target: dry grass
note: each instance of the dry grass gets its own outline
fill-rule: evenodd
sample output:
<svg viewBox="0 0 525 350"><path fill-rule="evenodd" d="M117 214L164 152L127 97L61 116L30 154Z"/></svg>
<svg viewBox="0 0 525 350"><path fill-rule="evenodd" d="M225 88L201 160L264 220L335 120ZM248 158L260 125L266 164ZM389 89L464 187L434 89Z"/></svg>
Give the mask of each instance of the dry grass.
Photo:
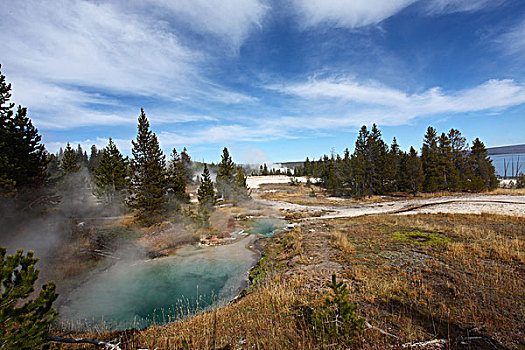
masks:
<svg viewBox="0 0 525 350"><path fill-rule="evenodd" d="M255 197L268 200L277 201L282 201L295 204L305 205L329 206L333 207L353 205L362 204L375 203L394 199L394 197L384 196L375 196L358 199L351 198L333 197L327 192L319 186L311 185L309 187L304 184L300 184L296 186L292 186L288 184L263 184L258 191L253 193ZM314 191L315 197L312 196L312 190Z"/></svg>
<svg viewBox="0 0 525 350"><path fill-rule="evenodd" d="M347 235L338 230L332 232L333 241L334 241L336 247L338 247L343 253L347 254L351 254L355 253L355 247L350 241Z"/></svg>
<svg viewBox="0 0 525 350"><path fill-rule="evenodd" d="M509 195L525 195L525 188L519 189L510 189L498 188L494 190L488 193L492 194Z"/></svg>
<svg viewBox="0 0 525 350"><path fill-rule="evenodd" d="M525 347L525 218L495 215L419 214L408 216L382 215L347 219L321 220L301 223L300 230L287 232L268 241L264 277L251 292L237 302L226 307L161 327L152 327L142 331L96 335L106 339L121 337L123 348L174 349L180 348L199 349L316 349L327 348L312 337L304 312L319 304L327 290L325 283L332 272L344 278L349 287L351 299L358 303L358 313L373 325L398 336L398 340L381 334L374 330L366 330L353 346L357 349L374 349L399 348L401 343L422 341L439 338L452 339L469 336L482 337L464 345L452 342L448 348L495 349L505 348L520 349ZM395 232L422 232L420 236L437 235L448 238L428 244L424 242L396 239Z"/></svg>
<svg viewBox="0 0 525 350"><path fill-rule="evenodd" d="M351 236L356 246L356 255L344 255L347 268L346 275L355 287L353 296L367 305L369 316L379 324L384 324L407 341L464 336L473 328L475 333L491 339L494 344L500 343L509 348L520 348L525 346L525 326L521 320L525 319L525 308L517 305L525 305L525 219L495 215L456 215L434 214L432 215L396 216L385 215L335 221L331 224ZM432 245L397 241L394 234L398 229L443 235L451 241Z"/></svg>

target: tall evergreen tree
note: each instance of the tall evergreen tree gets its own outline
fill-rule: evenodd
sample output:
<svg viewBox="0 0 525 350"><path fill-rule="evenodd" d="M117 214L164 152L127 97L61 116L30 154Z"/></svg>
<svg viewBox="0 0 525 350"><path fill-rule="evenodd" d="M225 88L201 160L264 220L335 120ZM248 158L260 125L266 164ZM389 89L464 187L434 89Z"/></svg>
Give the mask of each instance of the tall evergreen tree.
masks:
<svg viewBox="0 0 525 350"><path fill-rule="evenodd" d="M11 94L11 84L6 82L5 76L0 73L0 193L13 193L17 190L25 187L38 188L43 186L45 181L45 170L47 165L48 159L44 146L40 143L41 139L37 129L33 125L31 120L27 115L27 108L19 106L15 112L13 111L15 104L10 102Z"/></svg>
<svg viewBox="0 0 525 350"><path fill-rule="evenodd" d="M109 203L114 202L114 201L122 191L128 187L127 175L128 176L127 162L110 137L109 143L102 152L102 155L94 171L94 181L98 189L97 194L105 199Z"/></svg>
<svg viewBox="0 0 525 350"><path fill-rule="evenodd" d="M184 171L185 183L187 184L192 182L193 180L193 163L187 151L186 147L184 147L184 148L180 155L181 161L183 165Z"/></svg>
<svg viewBox="0 0 525 350"><path fill-rule="evenodd" d="M235 185L235 177L236 173L235 169L235 165L229 153L228 148L224 147L222 156L221 161L218 166L219 168L216 178L216 184L218 192L226 199L232 198Z"/></svg>
<svg viewBox="0 0 525 350"><path fill-rule="evenodd" d="M368 195L371 196L372 194L383 193L385 189L385 182L386 168L388 160L388 147L382 139L380 131L376 124L373 124L367 142L368 166Z"/></svg>
<svg viewBox="0 0 525 350"><path fill-rule="evenodd" d="M79 163L78 158L76 153L68 142L66 147L64 151L63 157L61 161L61 165L62 171L66 174L72 173L78 171L81 167Z"/></svg>
<svg viewBox="0 0 525 350"><path fill-rule="evenodd" d="M96 145L92 145L90 149L90 154L87 162L88 170L93 173L97 167L101 157L102 157L102 152L97 149Z"/></svg>
<svg viewBox="0 0 525 350"><path fill-rule="evenodd" d="M401 156L401 152L396 138L394 137L391 145L387 155L386 156L386 161L383 167L384 169L384 178L385 182L384 186L386 192L391 192L396 191L400 188L398 182L399 177Z"/></svg>
<svg viewBox="0 0 525 350"><path fill-rule="evenodd" d="M187 177L185 165L183 160L174 147L171 155L171 159L169 163L168 172L168 185L170 200L181 201L188 201L188 196L186 193L186 185Z"/></svg>
<svg viewBox="0 0 525 350"><path fill-rule="evenodd" d="M450 190L451 180L454 176L453 173L454 171L452 161L452 152L450 139L448 138L447 134L443 133L438 137L438 162L437 166L440 174L439 181L439 188L442 190Z"/></svg>
<svg viewBox="0 0 525 350"><path fill-rule="evenodd" d="M423 190L427 192L435 192L441 189L440 186L441 175L439 167L439 158L438 139L436 130L433 127L429 126L424 137L424 142L422 148L421 158L424 175Z"/></svg>
<svg viewBox="0 0 525 350"><path fill-rule="evenodd" d="M409 190L414 194L422 190L424 176L422 167L422 163L415 149L411 147L408 154L404 155L404 167L403 171L405 175L403 183L404 181L405 190Z"/></svg>
<svg viewBox="0 0 525 350"><path fill-rule="evenodd" d="M352 192L354 196L359 197L364 196L369 187L367 174L370 167L367 145L367 141L369 138L369 133L365 124L360 129L355 145L355 148L352 157L353 178L352 179Z"/></svg>
<svg viewBox="0 0 525 350"><path fill-rule="evenodd" d="M450 188L455 191L461 190L466 188L467 160L468 151L465 137L462 137L460 131L456 129L451 129L448 133L448 137L450 141L451 155L451 161L452 169L450 173Z"/></svg>
<svg viewBox="0 0 525 350"><path fill-rule="evenodd" d="M470 169L471 169L469 190L478 192L486 190L490 190L496 188L498 184L498 181L495 175L495 169L492 162L488 156L487 151L483 143L477 137L473 142L469 156Z"/></svg>
<svg viewBox="0 0 525 350"><path fill-rule="evenodd" d="M130 195L128 202L130 207L137 210L136 216L137 220L146 224L151 224L161 220L165 213L167 208L167 187L166 164L165 157L160 147L156 136L150 129L149 123L143 109L141 107L141 113L138 119L138 131L136 140L132 141L133 148L132 149L133 159L131 165L132 174L131 179Z"/></svg>
<svg viewBox="0 0 525 350"><path fill-rule="evenodd" d="M216 204L216 197L212 181L210 175L209 170L206 164L204 164L204 169L200 181L200 185L197 192L198 199L200 206L211 207Z"/></svg>
<svg viewBox="0 0 525 350"><path fill-rule="evenodd" d="M248 188L247 183L246 175L241 167L237 168L237 173L235 179L234 197L238 200L244 200L249 198L250 196Z"/></svg>

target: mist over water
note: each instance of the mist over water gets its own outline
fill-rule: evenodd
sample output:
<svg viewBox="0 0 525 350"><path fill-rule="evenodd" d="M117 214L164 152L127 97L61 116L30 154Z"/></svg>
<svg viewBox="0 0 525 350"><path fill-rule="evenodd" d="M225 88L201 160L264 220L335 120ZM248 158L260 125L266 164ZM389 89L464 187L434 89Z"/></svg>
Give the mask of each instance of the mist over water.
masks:
<svg viewBox="0 0 525 350"><path fill-rule="evenodd" d="M59 301L59 312L62 321L78 326L100 326L103 319L106 329L123 329L133 327L143 327L153 324L160 324L175 320L190 313L216 304L220 305L234 298L244 286L249 269L255 264L258 254L245 247L253 241L254 236L250 236L230 245L207 247L186 246L180 249L172 256L153 260L131 261L121 261L101 273L95 275Z"/></svg>

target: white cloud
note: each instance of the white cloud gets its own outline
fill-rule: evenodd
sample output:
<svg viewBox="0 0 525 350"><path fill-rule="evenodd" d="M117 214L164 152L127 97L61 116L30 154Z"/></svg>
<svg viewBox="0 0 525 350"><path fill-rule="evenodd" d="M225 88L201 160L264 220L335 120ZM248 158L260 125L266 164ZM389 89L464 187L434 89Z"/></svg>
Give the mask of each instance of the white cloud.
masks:
<svg viewBox="0 0 525 350"><path fill-rule="evenodd" d="M497 39L497 43L501 44L507 53L512 54L521 54L525 53L525 18L516 25L511 28Z"/></svg>
<svg viewBox="0 0 525 350"><path fill-rule="evenodd" d="M132 99L135 105L140 105L143 97L153 97L166 101L195 104L212 101L226 104L249 103L256 99L227 89L209 81L203 76L202 70L209 58L206 53L189 48L182 44L166 23L146 12L135 14L124 11L114 3L104 3L79 0L47 2L30 0L13 2L0 2L0 11L3 15L0 24L0 32L4 33L0 50L4 73L13 84L13 100L28 107L40 126L59 129L90 125L114 125L135 120L137 111L131 111L128 102L126 107L116 101L124 96ZM114 100L106 96L117 96Z"/></svg>
<svg viewBox="0 0 525 350"><path fill-rule="evenodd" d="M259 0L222 0L218 2L206 0L180 0L176 1L162 0L143 0L138 2L147 7L151 7L175 17L176 20L183 22L194 30L201 32L214 34L217 37L229 42L236 47L240 46L249 34L252 29L261 27L263 18L269 9L269 6ZM129 7L127 0L124 5Z"/></svg>
<svg viewBox="0 0 525 350"><path fill-rule="evenodd" d="M424 2L423 1L429 14L435 14L452 13L459 12L471 12L481 10L487 8L498 6L504 2L504 0L434 0L430 1Z"/></svg>
<svg viewBox="0 0 525 350"><path fill-rule="evenodd" d="M278 86L272 85L267 88L289 94L295 95L315 104L319 100L334 100L346 103L345 108L349 107L357 110L370 109L370 105L381 109L385 107L398 112L407 114L407 118L423 115L442 113L454 113L500 109L504 109L513 106L525 103L525 86L510 79L499 80L493 79L475 87L457 92L446 93L437 86L419 94L410 94L374 82L363 84L350 79L333 79L329 78L322 80L312 79L305 83Z"/></svg>
<svg viewBox="0 0 525 350"><path fill-rule="evenodd" d="M258 142L286 138L296 138L308 132L317 133L344 128L352 128L367 124L376 123L380 125L404 125L419 117L443 114L452 114L470 112L484 112L488 114L525 103L525 86L509 79L503 80L493 79L472 88L459 91L446 92L436 86L421 93L409 94L376 82L361 83L348 79L330 79L318 80L312 79L305 83L278 86L273 84L269 89L297 97L290 104L290 108L300 112L292 116L288 115L247 120L245 124L217 125L202 128L194 132L160 132L159 137L162 146L166 147L201 144L224 144L229 142L246 141Z"/></svg>
<svg viewBox="0 0 525 350"><path fill-rule="evenodd" d="M70 144L75 150L80 143L83 150L87 152L89 157L91 147L92 145L96 146L98 150L104 149L108 144L109 138L96 137L95 139L86 139L82 140L70 141ZM121 153L125 155L131 153L131 140L115 138L111 138L116 145ZM54 141L52 142L44 142L47 151L51 153L57 153L60 148L65 149L67 142L58 142Z"/></svg>
<svg viewBox="0 0 525 350"><path fill-rule="evenodd" d="M294 0L294 5L302 18L304 26L314 26L324 22L332 23L338 26L353 28L376 24L396 14L404 8L419 0L354 0L350 1L346 0Z"/></svg>
<svg viewBox="0 0 525 350"><path fill-rule="evenodd" d="M323 23L327 23L340 27L357 28L369 25L375 25L395 15L399 12L411 5L416 3L420 4L424 12L431 15L437 15L458 12L471 12L493 7L498 6L504 2L504 0L294 0L293 3L296 10L301 18L301 24L306 27L316 26Z"/></svg>
<svg viewBox="0 0 525 350"><path fill-rule="evenodd" d="M282 129L277 123L273 123L272 120L267 119L262 121L253 123L250 125L243 125L237 124L209 126L194 132L175 133L163 131L158 134L159 141L163 147L168 147L185 145L204 144L212 144L241 141L249 141L253 142L264 141L281 138L293 138L288 134L288 130Z"/></svg>

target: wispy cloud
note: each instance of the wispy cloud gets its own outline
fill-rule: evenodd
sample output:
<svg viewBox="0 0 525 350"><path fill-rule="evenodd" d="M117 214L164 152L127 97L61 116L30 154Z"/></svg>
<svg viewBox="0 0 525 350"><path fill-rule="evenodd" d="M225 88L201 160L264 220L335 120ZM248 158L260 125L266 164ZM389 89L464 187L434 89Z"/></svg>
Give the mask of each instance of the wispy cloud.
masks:
<svg viewBox="0 0 525 350"><path fill-rule="evenodd" d="M501 5L505 0L433 0L431 1L423 1L425 8L429 14L439 14L461 12L471 12L480 10L490 8Z"/></svg>
<svg viewBox="0 0 525 350"><path fill-rule="evenodd" d="M377 24L395 15L412 4L418 4L425 14L436 15L458 12L472 12L501 5L505 0L354 0L350 1L344 0L294 0L293 3L295 8L301 19L301 24L306 27L316 26L322 24L327 24L339 27L356 28Z"/></svg>
<svg viewBox="0 0 525 350"><path fill-rule="evenodd" d="M502 46L506 53L513 55L515 54L519 55L523 55L525 52L525 18L523 18L518 24L512 27L506 32L499 37L496 41L500 46Z"/></svg>
<svg viewBox="0 0 525 350"><path fill-rule="evenodd" d="M201 71L209 58L206 53L184 45L167 24L150 13L136 14L124 11L113 3L90 2L82 0L49 2L27 1L12 3L0 2L0 10L3 14L0 31L9 34L3 36L1 53L4 72L13 83L14 101L29 106L38 124L46 128L69 128L77 126L120 124L134 119L136 112L130 113L129 107L123 106L120 98L125 97L135 99L143 97L154 97L165 101L196 105L200 103L212 101L225 104L252 102L255 98L228 89L210 81ZM242 40L240 28L235 40ZM185 6L189 12L189 2Z"/></svg>
<svg viewBox="0 0 525 350"><path fill-rule="evenodd" d="M90 149L92 145L96 146L98 150L102 150L104 148L108 145L109 139L100 137L97 137L92 139L76 140L70 141L70 145L76 150L77 145L81 145L82 149L88 153L88 156L90 153ZM131 154L131 140L125 139L113 138L112 140L123 154ZM46 150L51 153L57 153L61 147L63 150L66 146L67 142L60 142L55 141L51 142L45 142Z"/></svg>
<svg viewBox="0 0 525 350"><path fill-rule="evenodd" d="M294 4L298 12L302 17L304 26L314 26L323 23L328 23L343 27L355 28L378 23L392 16L411 4L419 0L399 0L395 1L387 0L355 0L351 1L341 0L294 0Z"/></svg>
<svg viewBox="0 0 525 350"><path fill-rule="evenodd" d="M454 92L444 92L440 87L435 87L420 93L409 94L400 90L395 89L376 82L360 83L350 79L336 79L329 78L321 80L312 79L307 82L280 86L272 85L267 88L306 99L311 103L318 103L325 100L324 104L328 110L332 108L334 100L345 103L344 108L352 108L356 111L367 109L371 107L381 108L386 107L405 114L408 119L418 116L442 113L454 113L500 109L504 109L513 106L525 103L525 85L520 84L513 80L509 79L500 80L494 79L472 88Z"/></svg>
<svg viewBox="0 0 525 350"><path fill-rule="evenodd" d="M270 7L262 1L258 0L223 0L218 3L213 1L205 0L180 0L176 1L162 0L141 0L133 2L132 6L138 6L151 12L151 10L155 11L157 16L161 16L170 22L174 20L187 26L198 32L206 34L211 34L217 39L227 42L237 48L242 44L249 34L251 30L261 28L263 19ZM129 8L129 1L122 2L124 8Z"/></svg>

